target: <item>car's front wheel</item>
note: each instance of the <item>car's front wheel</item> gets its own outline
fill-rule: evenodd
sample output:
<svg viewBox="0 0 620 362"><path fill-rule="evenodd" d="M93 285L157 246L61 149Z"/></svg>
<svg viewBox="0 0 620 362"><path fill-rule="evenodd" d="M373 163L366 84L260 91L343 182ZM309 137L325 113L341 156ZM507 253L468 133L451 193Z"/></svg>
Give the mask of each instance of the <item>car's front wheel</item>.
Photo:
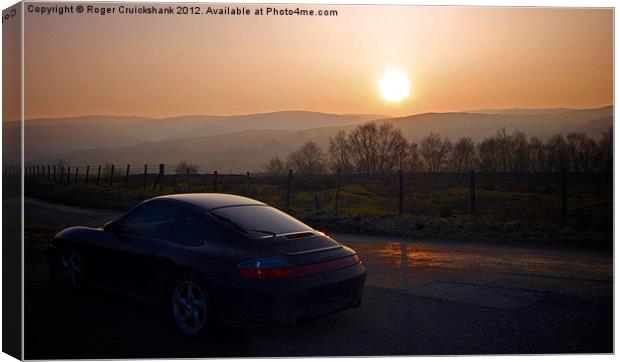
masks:
<svg viewBox="0 0 620 362"><path fill-rule="evenodd" d="M80 290L82 288L84 281L84 267L82 259L80 255L76 250L70 249L65 249L60 251L56 259L55 277L57 282L62 289L66 291L73 292Z"/></svg>
<svg viewBox="0 0 620 362"><path fill-rule="evenodd" d="M200 286L200 283L188 278L186 279L182 278L176 282L171 300L172 314L173 320L176 325L183 333L192 335L200 333L205 329L207 322L211 319L209 313L209 305L205 289Z"/></svg>

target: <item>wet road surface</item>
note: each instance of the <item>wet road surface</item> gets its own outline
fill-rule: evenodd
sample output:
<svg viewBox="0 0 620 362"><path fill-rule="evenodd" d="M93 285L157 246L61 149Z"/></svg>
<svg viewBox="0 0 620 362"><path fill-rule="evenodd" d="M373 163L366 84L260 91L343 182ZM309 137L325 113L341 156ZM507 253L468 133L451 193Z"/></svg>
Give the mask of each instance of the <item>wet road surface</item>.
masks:
<svg viewBox="0 0 620 362"><path fill-rule="evenodd" d="M197 338L180 337L160 316L160 311L115 295L94 291L78 296L69 296L59 292L44 277L28 286L26 298L26 358L120 357L292 356L315 355L413 355L446 354L612 352L613 317L612 296L612 256L604 252L542 247L526 247L441 241L406 240L401 238L335 234L334 238L354 248L361 256L369 272L362 307L301 325L280 327L222 328L215 333ZM76 208L28 199L25 210L26 217L43 223L61 226L83 225L98 226L115 217L118 212Z"/></svg>

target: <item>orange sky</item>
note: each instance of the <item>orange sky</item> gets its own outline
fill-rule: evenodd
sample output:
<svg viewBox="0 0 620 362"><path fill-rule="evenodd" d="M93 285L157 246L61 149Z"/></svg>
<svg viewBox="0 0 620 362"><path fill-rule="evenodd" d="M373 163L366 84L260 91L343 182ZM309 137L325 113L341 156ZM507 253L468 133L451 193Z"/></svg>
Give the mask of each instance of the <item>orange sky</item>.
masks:
<svg viewBox="0 0 620 362"><path fill-rule="evenodd" d="M613 85L613 11L608 9L588 10L572 9L389 6L298 6L305 9L338 9L338 17L263 17L135 15L84 15L44 16L25 13L25 118L95 114L152 116L157 117L193 114L237 114L284 110L308 110L335 113L362 113L402 115L433 111L453 111L486 108L539 107L596 107L612 103ZM395 67L410 75L411 96L400 103L388 103L380 97L376 83L387 67Z"/></svg>

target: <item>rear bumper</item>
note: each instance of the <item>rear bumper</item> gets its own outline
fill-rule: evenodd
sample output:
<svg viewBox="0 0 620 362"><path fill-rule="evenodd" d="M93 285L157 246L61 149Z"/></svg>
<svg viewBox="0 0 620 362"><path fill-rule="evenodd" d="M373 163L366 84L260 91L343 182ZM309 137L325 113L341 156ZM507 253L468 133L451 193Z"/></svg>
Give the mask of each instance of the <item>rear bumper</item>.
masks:
<svg viewBox="0 0 620 362"><path fill-rule="evenodd" d="M334 313L350 308L358 306L361 302L366 275L366 270L362 263L353 266L328 272L303 277L279 280L252 280L242 279L238 280L230 286L220 288L219 303L221 316L224 321L234 324L290 324L302 319L311 318Z"/></svg>

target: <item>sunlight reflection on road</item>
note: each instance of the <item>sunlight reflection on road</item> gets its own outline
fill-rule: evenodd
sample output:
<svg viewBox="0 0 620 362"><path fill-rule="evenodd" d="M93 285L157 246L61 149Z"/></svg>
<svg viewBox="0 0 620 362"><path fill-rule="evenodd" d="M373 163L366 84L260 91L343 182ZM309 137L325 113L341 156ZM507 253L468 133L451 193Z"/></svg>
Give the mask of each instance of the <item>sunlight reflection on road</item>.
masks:
<svg viewBox="0 0 620 362"><path fill-rule="evenodd" d="M337 235L336 238L357 251L368 268L368 284L399 289L410 289L436 282L468 283L472 281L479 285L506 288L522 288L546 291L551 290L596 289L599 283L607 284L611 282L613 269L611 256L601 252L586 252L577 250L489 245L471 243L449 242L408 241L402 239L392 238L344 235Z"/></svg>

